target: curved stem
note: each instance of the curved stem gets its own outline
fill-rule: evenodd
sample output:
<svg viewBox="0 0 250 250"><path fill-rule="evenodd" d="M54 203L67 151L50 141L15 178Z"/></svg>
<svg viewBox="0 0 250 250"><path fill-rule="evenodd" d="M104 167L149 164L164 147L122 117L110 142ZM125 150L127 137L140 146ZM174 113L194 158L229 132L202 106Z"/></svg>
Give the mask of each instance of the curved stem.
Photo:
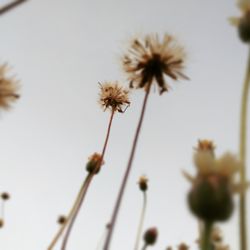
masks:
<svg viewBox="0 0 250 250"><path fill-rule="evenodd" d="M147 102L149 96L151 83L146 91L144 99L140 117L137 127L133 143L132 148L127 166L122 182L118 195L113 212L110 224L110 226L105 243L104 248L104 250L108 250L112 236L113 231L118 213L121 203L122 198L125 190L126 185L130 172L132 165L139 136L144 116Z"/></svg>
<svg viewBox="0 0 250 250"><path fill-rule="evenodd" d="M240 144L239 149L240 159L242 163L242 167L240 172L240 176L241 182L244 185L246 182L246 151L247 129L247 113L248 97L249 93L250 75L250 52L249 50L248 62L244 84L243 89L241 107L240 133ZM247 250L247 226L246 221L247 223L246 212L246 198L245 191L243 191L240 195L240 249L243 250Z"/></svg>
<svg viewBox="0 0 250 250"><path fill-rule="evenodd" d="M62 225L52 241L48 248L48 250L52 250L55 245L60 237L64 231L69 222L74 214L77 208L78 204L83 192L84 192L87 181L88 183L89 174L85 179L82 185L75 201L67 217L66 222Z"/></svg>
<svg viewBox="0 0 250 250"><path fill-rule="evenodd" d="M140 219L139 225L138 228L136 240L135 244L135 248L133 249L137 250L139 249L139 245L141 237L143 226L146 210L147 202L147 195L145 190L143 193L143 205L141 214Z"/></svg>

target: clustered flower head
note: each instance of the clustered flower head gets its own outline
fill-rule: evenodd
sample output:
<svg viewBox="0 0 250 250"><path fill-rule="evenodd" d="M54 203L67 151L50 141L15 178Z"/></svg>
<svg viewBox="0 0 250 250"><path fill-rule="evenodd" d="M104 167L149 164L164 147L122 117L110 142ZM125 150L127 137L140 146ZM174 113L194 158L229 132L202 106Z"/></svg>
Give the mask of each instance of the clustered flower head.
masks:
<svg viewBox="0 0 250 250"><path fill-rule="evenodd" d="M102 158L102 155L98 153L95 153L90 156L86 165L86 170L90 173L92 173L94 170L96 175L100 170L101 166L105 163L104 162Z"/></svg>
<svg viewBox="0 0 250 250"><path fill-rule="evenodd" d="M185 79L189 79L184 75L183 71L185 67L185 63L186 55L184 50L171 35L165 34L161 42L157 34L152 34L144 37L144 38L132 40L131 45L129 49L127 54L123 57L123 66L124 70L128 73L128 78L130 82L130 88L143 88L148 92L153 81L157 83L159 89L159 93L161 94L169 89L169 86L165 80L165 76L177 80L180 78Z"/></svg>
<svg viewBox="0 0 250 250"><path fill-rule="evenodd" d="M15 100L20 97L19 96L17 93L18 85L17 86L17 81L13 78L6 75L8 68L7 64L2 64L4 65L0 65L0 108L5 109L11 108L10 107L12 102L17 101Z"/></svg>
<svg viewBox="0 0 250 250"><path fill-rule="evenodd" d="M238 6L242 13L240 17L234 17L230 18L231 23L236 26L238 27L239 36L243 42L250 42L250 1L248 0L238 0L237 3Z"/></svg>
<svg viewBox="0 0 250 250"><path fill-rule="evenodd" d="M226 220L231 216L233 209L233 199L232 197L235 192L243 192L248 184L242 184L235 181L235 176L241 168L241 165L238 159L233 155L229 153L224 154L220 158L216 158L211 152L199 150L194 153L194 162L196 167L197 173L195 177L191 177L186 174L188 180L192 182L192 187L189 193L188 198L189 205L191 210L196 216L205 221L222 221Z"/></svg>
<svg viewBox="0 0 250 250"><path fill-rule="evenodd" d="M102 84L100 84L100 90L101 90L99 95L100 97L99 101L104 110L109 109L113 111L124 112L130 103L128 93L129 95L129 91L120 85L116 82L112 83L113 82L106 82Z"/></svg>
<svg viewBox="0 0 250 250"><path fill-rule="evenodd" d="M139 179L138 183L140 190L144 192L147 191L148 187L148 178L144 175L142 175Z"/></svg>

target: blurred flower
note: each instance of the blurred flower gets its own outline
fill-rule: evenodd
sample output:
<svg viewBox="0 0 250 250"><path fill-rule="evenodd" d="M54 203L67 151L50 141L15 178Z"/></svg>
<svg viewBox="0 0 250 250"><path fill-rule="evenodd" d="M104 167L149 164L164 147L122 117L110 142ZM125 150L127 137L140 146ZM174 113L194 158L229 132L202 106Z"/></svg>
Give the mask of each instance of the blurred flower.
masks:
<svg viewBox="0 0 250 250"><path fill-rule="evenodd" d="M140 177L138 183L140 190L144 192L148 189L148 178L144 175Z"/></svg>
<svg viewBox="0 0 250 250"><path fill-rule="evenodd" d="M90 173L92 173L94 170L96 175L99 172L100 168L104 163L103 158L102 160L102 155L98 153L95 153L90 156L86 165L86 170Z"/></svg>
<svg viewBox="0 0 250 250"><path fill-rule="evenodd" d="M148 35L141 39L134 39L132 42L128 52L123 58L123 66L124 70L128 73L131 88L143 88L148 91L153 81L155 80L159 88L160 95L161 94L169 89L169 85L165 81L165 77L163 76L168 76L174 80L178 80L179 78L188 79L183 73L184 66L184 62L186 58L186 55L183 48L177 42L171 35L165 34L161 42L157 34Z"/></svg>
<svg viewBox="0 0 250 250"><path fill-rule="evenodd" d="M144 237L145 245L154 245L156 241L158 236L158 232L157 228L153 227L151 228L150 228L145 232Z"/></svg>
<svg viewBox="0 0 250 250"><path fill-rule="evenodd" d="M7 63L2 65L0 65L0 108L5 109L11 108L10 107L11 103L15 101L19 96L17 93L17 89L18 89L17 85L17 81L13 78L11 77L7 77L6 73L8 69Z"/></svg>
<svg viewBox="0 0 250 250"><path fill-rule="evenodd" d="M242 184L235 181L235 175L240 170L241 164L235 156L229 153L227 153L217 159L209 152L196 151L194 155L194 161L197 171L196 177L188 178L188 180L192 182L192 187L188 197L189 205L191 210L196 216L205 221L222 221L226 220L231 216L233 209L233 201L232 196L234 192L244 192L248 184Z"/></svg>
<svg viewBox="0 0 250 250"><path fill-rule="evenodd" d="M100 90L101 90L99 95L100 97L99 101L101 105L104 109L105 110L108 108L112 110L113 111L124 112L124 108L125 106L125 110L130 103L128 95L129 91L124 88L117 83L119 82L113 82L115 83L110 82L106 82L102 84L100 84Z"/></svg>

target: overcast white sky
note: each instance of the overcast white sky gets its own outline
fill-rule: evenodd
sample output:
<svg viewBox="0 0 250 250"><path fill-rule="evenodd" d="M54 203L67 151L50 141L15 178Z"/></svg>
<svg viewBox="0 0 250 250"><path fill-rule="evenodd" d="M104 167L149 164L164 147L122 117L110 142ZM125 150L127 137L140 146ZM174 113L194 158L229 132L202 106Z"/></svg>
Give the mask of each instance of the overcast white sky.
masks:
<svg viewBox="0 0 250 250"><path fill-rule="evenodd" d="M235 28L230 26L227 19L231 16L240 15L233 0L151 0L103 0L33 0L26 3L0 18L0 62L8 61L21 83L21 98L10 113L1 113L0 122L0 164L1 168L0 181L0 191L8 190L13 198L8 202L6 212L6 227L0 231L0 245L2 250L45 250L57 229L57 216L68 211L86 174L85 165L87 157L94 152L101 150L109 116L108 112L103 112L97 103L98 97L98 81L119 80L126 85L126 77L120 68L120 57L125 49L129 38L134 35L153 32L174 34L186 48L188 57L186 73L192 80L172 84L172 90L159 97L157 91L151 94L133 168L112 243L112 250L124 250L133 249L142 199L136 183L139 176L145 173L149 178L149 201L145 227L157 226L159 230L159 239L155 249L165 249L167 245L176 245L182 241L193 244L197 234L197 222L188 210L186 204L186 194L189 189L189 185L180 173L182 168L194 174L194 167L192 163L192 152L198 138L206 138L215 140L218 156L228 150L238 153L238 141L240 98L247 57L247 46L242 44L237 37ZM81 249L94 250L110 217L123 173L126 165L143 97L143 91L132 91L131 106L125 114L116 114L114 121L104 167L93 183L70 239L69 248L75 250ZM232 249L237 249L238 243L237 208L231 222L223 224L225 236Z"/></svg>

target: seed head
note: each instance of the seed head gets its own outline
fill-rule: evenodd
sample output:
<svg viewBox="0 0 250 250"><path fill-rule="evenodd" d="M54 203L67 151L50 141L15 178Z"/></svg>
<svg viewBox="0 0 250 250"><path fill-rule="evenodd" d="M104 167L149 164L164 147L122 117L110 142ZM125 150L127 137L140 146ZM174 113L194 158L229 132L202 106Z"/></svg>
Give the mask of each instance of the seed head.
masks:
<svg viewBox="0 0 250 250"><path fill-rule="evenodd" d="M10 108L12 102L17 101L15 100L19 98L19 96L17 93L18 85L17 87L17 82L13 77L9 77L6 75L8 68L7 64L2 64L4 65L0 65L0 108L6 110Z"/></svg>
<svg viewBox="0 0 250 250"><path fill-rule="evenodd" d="M164 92L169 90L169 86L165 80L165 76L177 81L180 78L185 79L189 79L183 74L184 64L186 57L184 50L171 35L165 34L161 42L157 34L152 34L140 39L134 39L131 43L128 53L124 55L123 60L123 67L128 76L130 83L130 88L143 88L148 91L153 81L157 83L159 90L160 95Z"/></svg>
<svg viewBox="0 0 250 250"><path fill-rule="evenodd" d="M102 84L100 84L100 92L99 97L100 97L99 101L104 110L109 109L113 111L117 111L123 113L129 105L130 104L129 97L128 98L129 91L124 88L117 83L119 82L113 82L115 83L110 82L106 82Z"/></svg>

